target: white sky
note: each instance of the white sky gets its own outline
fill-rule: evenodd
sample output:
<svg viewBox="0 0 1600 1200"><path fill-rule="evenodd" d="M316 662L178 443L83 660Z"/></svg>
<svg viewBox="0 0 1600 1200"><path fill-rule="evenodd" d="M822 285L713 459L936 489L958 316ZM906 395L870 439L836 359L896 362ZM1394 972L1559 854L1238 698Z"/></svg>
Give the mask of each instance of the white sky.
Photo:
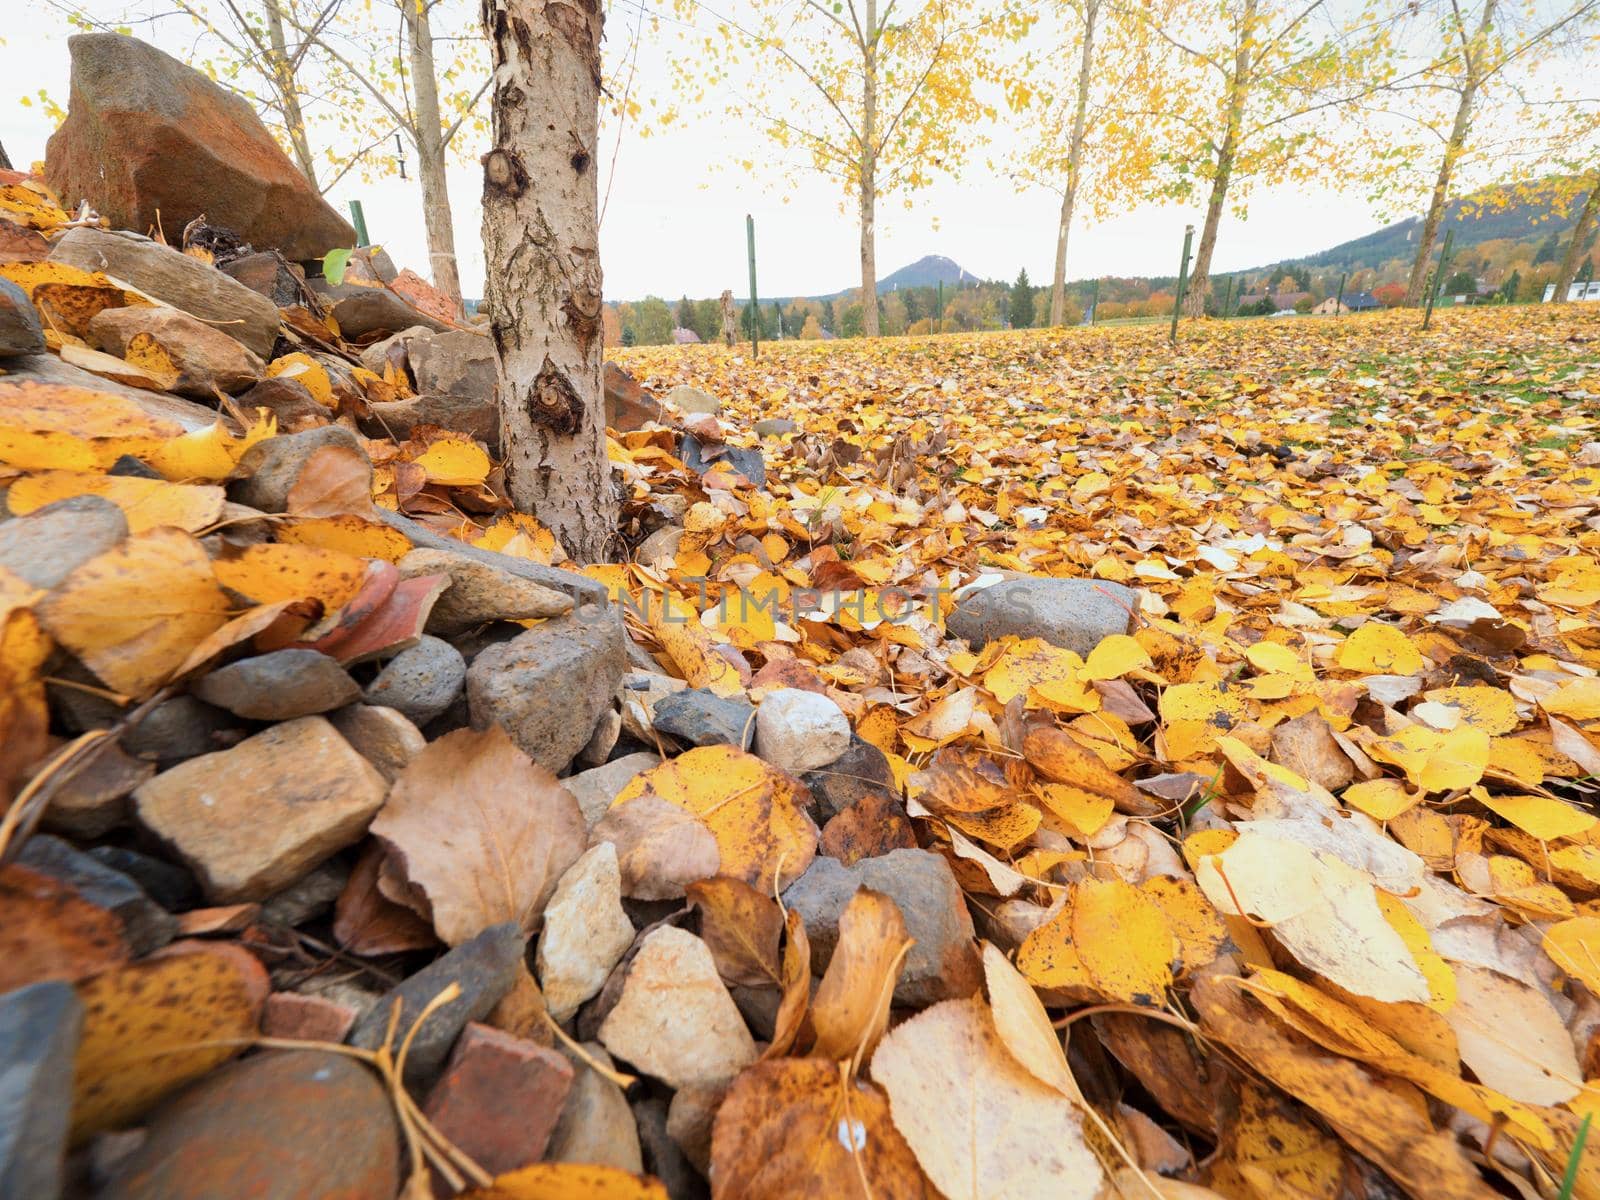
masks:
<svg viewBox="0 0 1600 1200"><path fill-rule="evenodd" d="M747 293L744 216L755 215L760 293L780 297L832 292L859 283L857 226L832 187L816 176L784 172L764 135L720 121L701 120L643 138L624 132L601 237L607 299L717 295L726 286ZM896 197L880 205L877 257L880 277L929 253L947 256L978 276L1010 279L1024 265L1035 282L1049 281L1059 199L1043 191L1021 191L976 160L958 180L945 179L916 195L908 212ZM1251 200L1248 219L1224 218L1214 269L1227 272L1317 251L1373 230L1379 223L1361 199L1305 187L1261 190ZM17 166L42 159L51 127L38 105L24 108L19 99L43 89L65 106L70 72L65 21L35 0L4 0L9 19L0 34L0 140ZM1201 200L1186 206L1147 206L1098 225L1074 225L1068 276L1175 274L1185 223L1202 219ZM373 183L346 180L329 197L343 212L348 199L361 198L372 238L388 247L397 262L428 274L420 200L415 183L392 178ZM478 169L452 168L450 184L463 286L468 296L483 294ZM648 46L639 61L640 89L664 86L665 65ZM1002 130L980 160L998 157L1019 130ZM629 32L618 20L609 33L613 51L625 43ZM602 170L611 160L616 133L603 134ZM127 4L89 0L90 10L123 11ZM742 156L759 164L750 176L732 164Z"/></svg>

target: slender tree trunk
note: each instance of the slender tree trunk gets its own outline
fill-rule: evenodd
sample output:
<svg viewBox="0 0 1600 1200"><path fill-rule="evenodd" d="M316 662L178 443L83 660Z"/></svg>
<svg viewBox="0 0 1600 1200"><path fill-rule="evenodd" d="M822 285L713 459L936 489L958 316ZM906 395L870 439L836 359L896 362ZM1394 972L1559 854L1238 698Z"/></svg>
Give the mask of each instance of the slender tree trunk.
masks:
<svg viewBox="0 0 1600 1200"><path fill-rule="evenodd" d="M877 0L866 0L865 9L866 17L863 52L863 111L859 205L860 249L864 336L877 337L880 331L875 256L876 152L877 94L876 60L877 56Z"/></svg>
<svg viewBox="0 0 1600 1200"><path fill-rule="evenodd" d="M533 512L580 562L602 560L614 535L618 509L606 455L602 388L602 276L598 245L597 151L602 0L482 0L483 20L491 47L493 148L484 157L483 221L490 328L499 359L499 399L509 490L517 509Z"/></svg>
<svg viewBox="0 0 1600 1200"><path fill-rule="evenodd" d="M268 65L283 113L285 126L297 166L318 192L322 190L317 177L314 157L310 146L293 69L288 54L284 20L279 0L264 0L263 8L270 49Z"/></svg>
<svg viewBox="0 0 1600 1200"><path fill-rule="evenodd" d="M1100 0L1086 0L1084 33L1077 84L1077 95L1068 158L1067 178L1060 215L1051 296L1049 322L1051 326L1061 326L1065 321L1065 278L1069 235L1078 189L1090 88L1094 37Z"/></svg>
<svg viewBox="0 0 1600 1200"><path fill-rule="evenodd" d="M1420 304L1429 274L1432 251L1446 210L1454 166L1463 148L1470 123L1472 105L1476 89L1470 80L1462 91L1452 131L1443 156L1419 237L1419 243L1407 284L1406 303L1412 305Z"/></svg>
<svg viewBox="0 0 1600 1200"><path fill-rule="evenodd" d="M1456 113L1424 221L1407 286L1406 303L1414 306L1421 302L1428 277L1432 252L1446 209L1455 165L1464 149L1471 124L1473 109L1480 78L1475 56L1491 27L1497 0L1484 0L1484 7L1478 29L1472 40L1462 47L1463 82Z"/></svg>
<svg viewBox="0 0 1600 1200"><path fill-rule="evenodd" d="M1583 254L1583 247L1594 227L1597 215L1600 211L1600 172L1595 173L1593 185L1572 232L1572 237L1556 279L1553 299L1557 302L1564 302L1575 279Z"/></svg>
<svg viewBox="0 0 1600 1200"><path fill-rule="evenodd" d="M461 308L461 294L446 173L446 157L438 94L428 0L401 0L405 18L415 107L415 142L418 154L418 172L422 191L425 225L434 286L448 297L459 315Z"/></svg>
<svg viewBox="0 0 1600 1200"><path fill-rule="evenodd" d="M1255 22L1259 0L1247 0L1243 10L1235 48L1234 67L1229 82L1228 108L1223 141L1217 152L1217 161L1200 240L1191 269L1182 313L1188 316L1204 316L1206 301L1209 295L1211 265L1235 160L1251 83L1251 51L1255 34Z"/></svg>

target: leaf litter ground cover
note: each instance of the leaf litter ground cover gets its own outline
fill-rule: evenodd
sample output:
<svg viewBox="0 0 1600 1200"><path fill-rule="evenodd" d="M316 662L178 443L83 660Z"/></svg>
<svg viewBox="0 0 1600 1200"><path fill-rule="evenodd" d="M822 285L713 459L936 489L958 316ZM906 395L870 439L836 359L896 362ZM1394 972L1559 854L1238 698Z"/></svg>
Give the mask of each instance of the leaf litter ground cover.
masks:
<svg viewBox="0 0 1600 1200"><path fill-rule="evenodd" d="M0 408L0 466L11 520L113 509L125 526L50 580L0 572L0 762L21 791L6 822L7 986L66 980L82 1002L72 1140L148 1122L159 1146L184 1102L270 1054L215 1068L261 1032L263 1006L333 976L368 997L344 1050L376 1069L404 1140L412 1193L542 1196L725 1196L1557 1196L1600 1196L1600 1165L1576 1149L1600 1091L1600 828L1592 808L1600 762L1600 314L1570 307L1440 312L1426 335L1411 312L1336 320L1191 324L1175 349L1152 327L891 341L620 351L619 360L668 401L664 423L611 434L627 560L581 570L624 604L614 645L558 589L565 555L538 522L508 514L493 458L471 436L427 427L404 440L330 435L286 470L272 413L185 434L117 395L37 384L9 385ZM145 937L47 871L38 819L83 847L154 850L188 869L203 895L170 903L185 941ZM461 708L411 724L367 703L302 716L272 680L320 678L325 658L359 682L424 631L471 661ZM563 1061L535 1161L498 1162L460 1117L475 1058L496 1050ZM123 753L120 779L69 788L96 747L189 692L240 717L212 753L153 764ZM299 379L332 419L407 388L403 370L343 378L327 359L296 351L266 368ZM546 571L537 582L412 540L384 514ZM342 861L332 913L286 920L276 897ZM1021 578L1080 582L986 608L983 594ZM624 680L596 718L576 702L586 676ZM63 695L98 698L114 713L80 734ZM580 676L550 675L542 647L579 648ZM675 404L679 384L722 401L714 413ZM566 728L507 699L520 693L564 711Z"/></svg>

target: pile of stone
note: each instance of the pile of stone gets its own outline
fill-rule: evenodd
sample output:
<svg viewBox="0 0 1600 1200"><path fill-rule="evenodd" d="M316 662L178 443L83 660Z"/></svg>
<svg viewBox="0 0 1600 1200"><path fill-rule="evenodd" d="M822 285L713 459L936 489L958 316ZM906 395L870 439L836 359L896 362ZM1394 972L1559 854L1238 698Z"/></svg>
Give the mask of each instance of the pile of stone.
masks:
<svg viewBox="0 0 1600 1200"><path fill-rule="evenodd" d="M155 529L121 490L91 487L51 503L10 503L38 462L0 472L0 800L11 784L20 818L0 833L0 1196L336 1196L394 1200L411 1170L395 1094L370 1065L329 1048L397 1046L408 1038L402 1085L438 1131L491 1176L537 1162L591 1163L652 1174L674 1198L708 1194L708 1137L715 1106L735 1075L774 1037L780 991L726 973L708 949L685 889L718 869L693 857L654 852L615 805L639 775L696 748L756 756L799 798L810 843L821 848L782 894L803 920L820 976L839 939L840 915L861 886L891 897L914 941L893 994L898 1006L919 1007L972 994L981 982L973 922L949 860L919 844L887 759L856 736L822 679L806 673L755 682L738 695L689 686L657 644L633 636L602 587L578 574L456 541L396 511L357 518L400 539L388 558L367 557L358 589L332 612L218 592L230 611L262 619L183 649L192 661L136 687L113 660L61 636L31 674L6 675L27 648L11 636L60 629L86 574L111 573L111 594L159 608L161 589L117 593L112 570L153 535L206 568L278 543L293 497L333 460L364 503L374 480L369 451L383 440L438 426L497 450L495 363L483 333L426 315L391 285L398 280L384 254L353 255L345 283L330 285L315 260L353 239L244 106L186 68L130 38L90 34L73 40L72 108L51 146L46 180L79 217L0 218L0 407L73 402L180 433L265 410L278 421L226 480L218 518L194 529ZM473 925L448 917L418 880L423 869L395 848L424 792L443 783L422 768L452 748L503 735L505 764L424 842L447 848L468 837L477 803L536 805L569 850L537 868L549 875L520 919ZM729 471L760 483L761 450L725 441L708 393L681 387L658 400L618 368L607 366L607 421L616 436L657 436L668 418L683 425L679 453L694 472ZM1101 635L1126 629L1131 608L1060 590L977 593L951 623L977 644L1024 631L1086 653ZM50 287L52 264L94 275L92 312L68 308ZM126 452L102 478L157 481L148 451ZM158 346L172 361L168 388L139 379L141 347ZM43 687L49 727L29 727L26 688ZM40 197L37 181L0 175L0 186ZM639 555L670 554L674 525ZM64 337L54 318L75 313L80 332ZM772 438L796 432L791 422L756 430Z"/></svg>

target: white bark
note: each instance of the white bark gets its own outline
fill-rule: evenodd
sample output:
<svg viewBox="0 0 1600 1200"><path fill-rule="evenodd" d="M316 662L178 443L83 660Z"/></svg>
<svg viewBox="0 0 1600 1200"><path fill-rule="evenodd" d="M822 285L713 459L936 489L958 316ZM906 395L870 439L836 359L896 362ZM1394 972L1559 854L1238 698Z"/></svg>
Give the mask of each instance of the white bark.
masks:
<svg viewBox="0 0 1600 1200"><path fill-rule="evenodd" d="M863 111L861 145L859 211L861 268L864 336L877 337L880 331L876 284L875 246L877 84L877 0L866 0L863 54Z"/></svg>
<svg viewBox="0 0 1600 1200"><path fill-rule="evenodd" d="M602 14L599 0L482 0L493 73L493 148L484 157L483 223L490 327L499 358L499 398L509 491L518 508L538 516L580 562L602 560L614 535L619 511L606 457L602 387L602 276L599 256L596 165Z"/></svg>
<svg viewBox="0 0 1600 1200"><path fill-rule="evenodd" d="M1556 280L1554 298L1555 302L1565 302L1584 254L1583 249L1600 211L1600 172L1593 176L1591 189L1572 231L1571 240Z"/></svg>
<svg viewBox="0 0 1600 1200"><path fill-rule="evenodd" d="M1091 79L1095 30L1101 0L1086 0L1084 12L1085 22L1072 130L1069 145L1067 178L1059 220L1055 263L1052 285L1049 320L1051 326L1063 325L1065 313L1065 283L1068 243L1079 183Z"/></svg>
<svg viewBox="0 0 1600 1200"><path fill-rule="evenodd" d="M416 115L415 139L419 162L418 170L423 198L424 219L434 286L448 297L459 315L461 308L461 293L446 173L446 154L438 94L432 33L427 5L419 0L403 0L401 7L405 18Z"/></svg>

